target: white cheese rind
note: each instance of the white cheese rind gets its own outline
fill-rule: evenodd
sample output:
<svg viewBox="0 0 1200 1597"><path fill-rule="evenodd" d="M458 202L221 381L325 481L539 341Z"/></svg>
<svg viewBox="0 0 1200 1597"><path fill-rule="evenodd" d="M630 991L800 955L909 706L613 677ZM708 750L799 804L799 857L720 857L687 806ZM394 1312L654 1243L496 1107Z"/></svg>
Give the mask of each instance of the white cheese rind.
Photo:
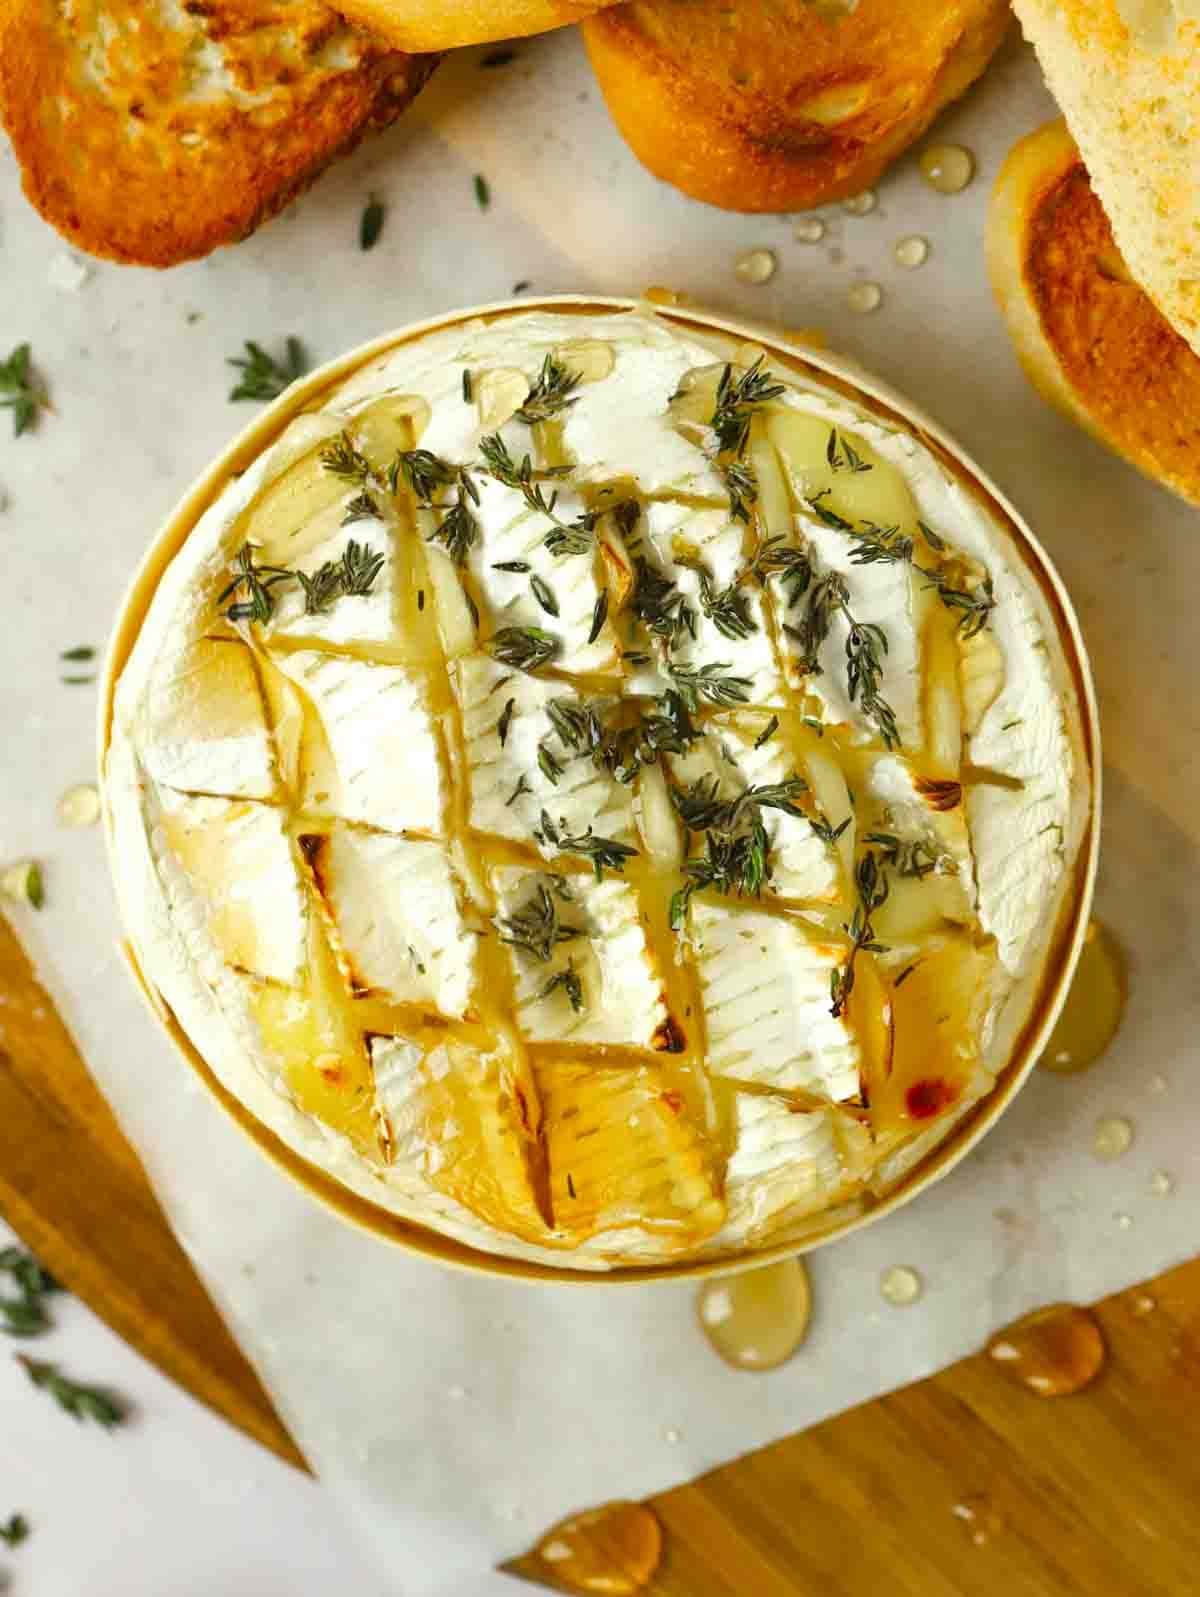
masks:
<svg viewBox="0 0 1200 1597"><path fill-rule="evenodd" d="M796 919L698 901L692 907L693 936L704 1004L709 1069L715 1074L781 1090L801 1089L841 1101L856 1096L860 1089L860 1052L847 1021L830 1015L830 978L845 956L841 947L819 940L814 928Z"/></svg>
<svg viewBox="0 0 1200 1597"><path fill-rule="evenodd" d="M299 420L213 502L164 576L118 687L107 783L124 913L142 968L225 1086L290 1147L363 1196L478 1247L586 1269L670 1254L670 1242L630 1225L564 1255L505 1235L435 1187L418 1159L378 1170L321 1122L299 1111L273 1070L250 1003L254 981L301 981L308 909L282 829L265 850L234 848L251 875L267 870L263 920L241 974L210 923L209 902L168 847L162 821L175 789L255 800L280 798L280 776L257 714L233 718L233 731L179 725L198 718L185 695L148 715L150 685L186 676L185 650L219 624L211 596L229 581L246 511L262 488L384 392L414 394L420 446L469 462L487 425L462 394L462 373L513 367L533 379L545 354L584 334L613 348L612 373L582 384L561 419L563 457L577 462L571 481L589 492L635 478L656 531L671 522L706 555L717 582L735 570L742 534L726 515L724 482L697 441L678 433L664 406L684 372L733 353L720 339L684 336L647 313L578 317L538 313L454 327L389 352L326 398L326 411ZM414 669L389 663L423 654L395 634L396 581L407 576L389 528L392 559L369 600L343 600L322 619L301 617L299 590L280 591L274 627L263 633L275 664L298 683L323 724L329 750L305 753L301 803L318 815L367 825L396 868L354 878L386 893L395 922L382 937L369 912L353 937L385 966L400 929L425 901L400 853L424 845L395 833L441 833L448 827L448 775L461 751L471 769L471 824L492 870L512 843L529 848L543 807L566 828L637 843L632 790L607 781L586 758L569 760L557 789L536 769L548 698L572 694L571 683L523 677L478 656L456 665L464 748L454 714L433 713L422 688L407 702L378 672L412 680ZM1003 655L1003 687L968 739L965 760L1027 786L967 785L981 916L1013 978L1035 967L1067 880L1086 806L1054 618L981 509L916 440L859 414L843 400L815 388L785 399L851 428L903 472L924 517L990 572L998 604L988 622ZM814 1207L830 1218L846 1196L824 1112L796 1114L768 1094L780 1088L847 1096L858 1086L839 1036L819 1044L820 1067L800 1057L763 978L764 1003L740 1025L741 994L707 988L719 1048L710 1067L760 1088L738 1095L725 1228L698 1251L737 1249ZM848 574L856 613L888 625L890 647L883 689L911 740L919 735L918 628L894 567ZM516 599L487 566L532 533L518 557L541 569L544 529L523 528L491 484L483 535L467 570L498 623L557 625ZM629 992L638 1037L651 1037L653 962L632 918L627 884L606 880L609 915L587 911ZM565 628L560 672L611 670L612 637L585 646L601 568L587 556L550 566ZM783 694L758 591L752 591L760 634L737 642L704 632L677 657L701 664L728 658L764 706ZM813 853L811 827L765 811L780 894L817 901L809 876L821 865L831 886L838 863ZM808 957L823 931L806 924L796 949L756 956L793 1004L812 976L814 1005L827 1015L830 962ZM697 899L692 909L701 967L714 965L712 916L795 931L781 916ZM859 708L838 701L845 667L835 629L815 689L827 720L849 718L853 737L864 735ZM330 524L294 563L312 571L349 540L376 541L384 529L373 520L345 528ZM470 981L452 961L420 1000L454 1018ZM740 780L777 781L782 744L757 763L744 745L736 751ZM310 651L317 687L300 680L294 641L310 636L328 652ZM498 716L509 696L517 701L509 749L496 756ZM515 419L500 429L515 455L539 440ZM474 865L460 868L481 908L488 892ZM506 804L521 775L530 776L535 791ZM694 603L699 581L685 568L676 574ZM912 1144L888 1157L888 1176L912 1154ZM558 508L570 520L585 501L572 494ZM375 665L352 655L379 646L384 658ZM832 537L824 553L835 570L842 558ZM802 526L815 547L832 530ZM428 914L440 937L445 903Z"/></svg>
<svg viewBox="0 0 1200 1597"><path fill-rule="evenodd" d="M577 929L582 935L560 944L547 963L512 945L508 950L515 980L516 1017L519 1029L529 1041L605 1044L651 1049L667 1018L663 981L647 945L637 894L629 883L609 875L600 882L589 876L575 875L565 879L570 898L556 900L560 925ZM494 871L499 921L508 920L527 907L539 885L547 883L546 874L505 866ZM550 977L569 966L574 970L582 986L582 1008L576 1012L562 987L542 997Z"/></svg>
<svg viewBox="0 0 1200 1597"><path fill-rule="evenodd" d="M441 750L423 680L412 671L308 650L274 656L276 665L300 688L314 710L330 759L319 759L308 772L300 802L308 809L392 831L415 831L437 834L444 830L445 797Z"/></svg>
<svg viewBox="0 0 1200 1597"><path fill-rule="evenodd" d="M312 840L314 869L333 923L335 943L343 969L355 990L369 990L401 1003L424 1004L445 1015L462 1018L470 1008L476 979L477 928L467 928L448 851L444 844L339 826L325 838Z"/></svg>

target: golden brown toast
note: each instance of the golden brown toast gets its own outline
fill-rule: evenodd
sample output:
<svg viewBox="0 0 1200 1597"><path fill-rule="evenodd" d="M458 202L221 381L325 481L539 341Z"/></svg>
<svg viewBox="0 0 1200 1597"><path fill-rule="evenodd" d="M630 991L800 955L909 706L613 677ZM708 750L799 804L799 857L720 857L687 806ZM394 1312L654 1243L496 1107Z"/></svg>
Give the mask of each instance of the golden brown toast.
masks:
<svg viewBox="0 0 1200 1597"><path fill-rule="evenodd" d="M299 193L330 161L400 113L426 80L437 58L411 58L349 26L319 0L202 0L170 7L126 0L0 0L0 111L22 167L25 192L42 215L83 250L123 261L165 267L243 237Z"/></svg>
<svg viewBox="0 0 1200 1597"><path fill-rule="evenodd" d="M1056 120L1015 145L998 176L988 219L987 256L992 284L1023 366L1040 393L1107 446L1193 503L1200 504L1200 359L1130 276L1114 243L1112 230L1065 123Z"/></svg>
<svg viewBox="0 0 1200 1597"><path fill-rule="evenodd" d="M1011 21L1007 0L863 0L847 14L799 0L635 0L589 17L582 25L591 61L615 121L637 156L652 172L699 200L740 211L786 211L816 206L865 189L926 128L939 111L982 74Z"/></svg>
<svg viewBox="0 0 1200 1597"><path fill-rule="evenodd" d="M471 44L532 35L579 21L611 0L340 0L339 10L401 49L415 52L440 51Z"/></svg>

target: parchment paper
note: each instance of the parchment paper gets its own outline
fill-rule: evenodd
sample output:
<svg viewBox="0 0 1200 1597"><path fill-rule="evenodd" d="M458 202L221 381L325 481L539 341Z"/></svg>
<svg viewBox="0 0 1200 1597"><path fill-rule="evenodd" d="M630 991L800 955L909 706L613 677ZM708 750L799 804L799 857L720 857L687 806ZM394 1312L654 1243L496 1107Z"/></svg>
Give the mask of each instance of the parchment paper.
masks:
<svg viewBox="0 0 1200 1597"><path fill-rule="evenodd" d="M449 61L410 117L326 178L295 210L241 247L166 276L100 265L72 292L61 243L21 202L12 155L0 155L0 354L29 337L55 404L36 435L11 443L0 415L4 604L0 858L33 852L47 860L49 907L19 925L147 1166L178 1231L327 1487L339 1496L400 1593L490 1597L510 1589L489 1567L576 1506L662 1488L957 1358L1004 1320L1051 1298L1093 1299L1185 1258L1200 1244L1197 868L1197 517L1048 412L1022 379L985 286L980 239L987 188L1009 143L1053 112L1033 62L1016 43L937 133L974 149L980 173L966 194L944 198L923 187L911 157L881 186L878 210L862 219L833 210L825 244L795 243L787 219L727 216L690 203L643 174L610 126L575 36L568 32L521 45L511 66L481 72L476 52ZM1124 1030L1106 1063L1081 1079L1035 1078L978 1153L898 1217L813 1257L816 1322L803 1354L771 1376L737 1375L717 1362L694 1327L691 1288L538 1288L481 1281L408 1259L344 1228L282 1179L221 1117L154 1031L119 964L100 833L57 830L54 801L67 784L91 776L93 689L60 685L59 649L102 641L133 563L176 497L247 414L227 404L228 357L250 336L274 347L298 332L318 359L421 314L502 295L524 278L537 290L633 291L662 282L710 304L797 326L819 326L947 423L1026 512L1063 571L1091 642L1106 731L1107 819L1099 908L1132 957L1132 997ZM1090 1153L1095 1119L1111 1111L1133 1117L1137 1142L1121 1162L1101 1166ZM927 1286L915 1308L888 1309L877 1293L879 1271L896 1262L916 1266ZM778 251L779 273L764 289L738 283L734 259L759 244ZM370 255L357 250L358 213L372 191L389 206L383 240ZM883 309L863 318L846 309L845 291L857 276L883 284ZM912 232L932 240L930 263L906 273L891 258L896 239ZM490 182L492 206L482 213L472 194L476 171ZM1151 1194L1156 1169L1176 1178L1171 1197Z"/></svg>

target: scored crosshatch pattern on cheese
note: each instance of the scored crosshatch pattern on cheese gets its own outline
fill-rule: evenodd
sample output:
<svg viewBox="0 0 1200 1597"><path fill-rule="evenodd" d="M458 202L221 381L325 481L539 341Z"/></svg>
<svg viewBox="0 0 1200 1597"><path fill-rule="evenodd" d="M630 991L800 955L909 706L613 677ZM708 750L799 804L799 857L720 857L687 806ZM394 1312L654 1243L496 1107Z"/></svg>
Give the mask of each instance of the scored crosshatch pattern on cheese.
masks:
<svg viewBox="0 0 1200 1597"><path fill-rule="evenodd" d="M161 648L130 726L156 810L155 848L174 895L217 951L202 963L219 1006L244 1019L237 1044L324 1139L346 1137L364 1163L356 1187L490 1248L607 1262L674 1257L780 1238L821 1210L868 1202L883 1163L928 1140L927 1100L946 1121L988 1090L987 1041L1016 969L1031 958L1066 871L1071 748L1029 600L980 516L965 530L952 484L913 442L829 393L775 382L750 352L715 351L638 314L597 318L587 341L561 316L437 334L437 362L407 347L376 361L283 435L283 468L264 472L223 520L214 505L199 585L200 636ZM1059 767L1032 784L1007 662L1038 662L1030 734ZM995 842L982 862L972 848L975 815Z"/></svg>

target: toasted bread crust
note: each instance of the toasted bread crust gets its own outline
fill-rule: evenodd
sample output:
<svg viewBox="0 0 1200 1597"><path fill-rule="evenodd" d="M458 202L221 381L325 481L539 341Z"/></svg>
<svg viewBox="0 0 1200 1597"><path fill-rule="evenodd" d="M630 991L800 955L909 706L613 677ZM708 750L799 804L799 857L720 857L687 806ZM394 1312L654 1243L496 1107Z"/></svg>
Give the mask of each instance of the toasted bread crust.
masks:
<svg viewBox="0 0 1200 1597"><path fill-rule="evenodd" d="M176 25L136 0L78 0L69 9L53 0L0 0L0 110L21 164L25 193L46 219L83 250L119 261L164 267L244 237L307 186L331 160L401 112L426 80L437 60L403 55L348 27L320 0L192 0Z"/></svg>
<svg viewBox="0 0 1200 1597"><path fill-rule="evenodd" d="M613 0L340 0L339 9L346 15L403 51L441 51L471 44L532 35L577 22Z"/></svg>
<svg viewBox="0 0 1200 1597"><path fill-rule="evenodd" d="M1024 369L1041 393L1105 445L1188 500L1200 506L1200 359L1126 272L1107 217L1064 122L1055 121L1018 143L997 178L988 223L987 254L993 286Z"/></svg>
<svg viewBox="0 0 1200 1597"><path fill-rule="evenodd" d="M1196 109L1200 101L1200 16L1194 0L1014 0L1014 7L1079 148L1122 253L1135 278L1200 355L1200 188L1196 155Z"/></svg>
<svg viewBox="0 0 1200 1597"><path fill-rule="evenodd" d="M814 207L865 189L983 71L1007 31L1011 15L1005 0L861 0L853 12L833 19L800 0L743 0L734 8L724 0L637 0L588 18L582 26L594 70L615 120L637 156L651 171L695 198L735 211L779 211Z"/></svg>

